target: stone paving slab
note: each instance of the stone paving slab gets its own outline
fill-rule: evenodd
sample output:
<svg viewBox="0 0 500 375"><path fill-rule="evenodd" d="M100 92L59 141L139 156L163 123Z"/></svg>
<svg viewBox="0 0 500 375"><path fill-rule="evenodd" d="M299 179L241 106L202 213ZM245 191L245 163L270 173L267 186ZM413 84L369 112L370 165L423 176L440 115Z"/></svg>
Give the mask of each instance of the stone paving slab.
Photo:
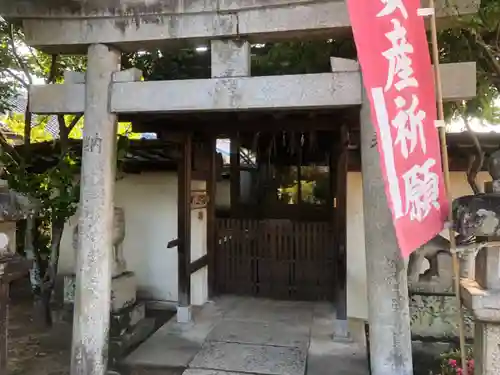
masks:
<svg viewBox="0 0 500 375"><path fill-rule="evenodd" d="M187 340L179 336L164 334L159 331L126 358L124 364L130 366L139 366L177 368L185 368L200 350L202 345L199 342Z"/></svg>
<svg viewBox="0 0 500 375"><path fill-rule="evenodd" d="M175 317L171 319L162 327L158 330L158 334L165 334L174 335L190 341L198 342L201 345L206 340L207 336L222 318L225 312L221 309L219 305L212 303L208 303L202 307L194 307L192 313L193 321L189 323L178 323Z"/></svg>
<svg viewBox="0 0 500 375"><path fill-rule="evenodd" d="M282 322L294 325L297 324L310 324L313 316L314 304L302 302L278 301L250 299L239 303L231 310L225 314L225 318L233 320L261 322Z"/></svg>
<svg viewBox="0 0 500 375"><path fill-rule="evenodd" d="M307 364L307 370L306 375L369 375L368 364L365 347L361 345L353 343L342 343L330 341L318 341L313 338L311 344L308 355Z"/></svg>
<svg viewBox="0 0 500 375"><path fill-rule="evenodd" d="M233 372L229 372L220 370L200 369L188 369L184 371L182 375L248 375L244 373Z"/></svg>
<svg viewBox="0 0 500 375"><path fill-rule="evenodd" d="M310 330L308 325L291 325L280 322L256 322L234 321L226 319L220 322L212 331L206 340L212 341L264 345L294 347L307 348L309 342Z"/></svg>
<svg viewBox="0 0 500 375"><path fill-rule="evenodd" d="M307 351L296 348L254 345L231 343L225 343L211 342L206 344L193 360L190 365L190 368L197 368L249 373L272 375L304 375L307 355Z"/></svg>
<svg viewBox="0 0 500 375"><path fill-rule="evenodd" d="M144 368L140 368L136 367L131 370L132 371L119 372L119 374L136 375L182 375L182 374L184 370L182 369L174 369Z"/></svg>
<svg viewBox="0 0 500 375"><path fill-rule="evenodd" d="M305 375L368 375L366 349L362 344L333 342L333 333L335 313L332 305L327 303L287 302L238 297L224 297L193 311L194 322L189 324L178 324L175 319L171 320L126 359L124 364L138 371L134 375Z"/></svg>
<svg viewBox="0 0 500 375"><path fill-rule="evenodd" d="M179 367L186 368L190 362L201 349L208 335L223 316L223 312L214 304L208 304L201 308L195 308L193 311L193 322L188 324L178 323L175 317L172 318L151 337L125 359L124 364L131 366L144 366L178 368Z"/></svg>

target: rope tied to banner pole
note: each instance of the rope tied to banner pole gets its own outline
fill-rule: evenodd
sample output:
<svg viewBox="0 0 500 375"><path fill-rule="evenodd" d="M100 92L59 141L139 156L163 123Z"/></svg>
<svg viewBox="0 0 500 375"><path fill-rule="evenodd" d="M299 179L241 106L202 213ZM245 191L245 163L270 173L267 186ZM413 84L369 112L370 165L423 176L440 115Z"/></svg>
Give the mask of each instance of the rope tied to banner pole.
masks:
<svg viewBox="0 0 500 375"><path fill-rule="evenodd" d="M452 257L454 280L454 286L457 306L457 310L459 315L459 332L461 359L462 375L468 375L468 371L465 338L465 330L464 315L461 302L460 283L460 264L457 252L457 246L453 226L449 226L449 230L450 250ZM429 0L429 7L430 11L425 14L430 16L430 21L432 52L432 56L434 67L437 105L438 115L437 124L443 124L444 120L444 110L441 77L439 67L439 56L436 19L435 10L435 0ZM446 192L449 203L448 222L453 220L451 187L450 178L449 162L446 137L446 130L445 126L437 126L441 143L441 152Z"/></svg>

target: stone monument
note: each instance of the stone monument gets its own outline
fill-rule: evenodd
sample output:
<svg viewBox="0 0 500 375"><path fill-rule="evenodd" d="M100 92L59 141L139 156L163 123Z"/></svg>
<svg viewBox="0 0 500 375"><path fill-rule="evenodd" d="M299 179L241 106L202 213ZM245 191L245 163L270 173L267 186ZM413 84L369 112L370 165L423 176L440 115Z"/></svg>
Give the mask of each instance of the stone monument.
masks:
<svg viewBox="0 0 500 375"><path fill-rule="evenodd" d="M136 279L133 272L128 271L123 249L123 244L126 234L125 209L118 207L114 207L113 228L113 241L112 248L108 250L113 252L112 261L111 308L111 317L109 343L110 349L110 366L129 347L153 330L154 321L145 318L145 303L136 301L137 287ZM72 311L75 296L76 284L76 275L65 276L64 286L64 301L68 310ZM73 231L73 248L75 252L75 260L79 247L79 230L77 224Z"/></svg>
<svg viewBox="0 0 500 375"><path fill-rule="evenodd" d="M113 228L113 239L112 276L115 277L126 273L127 269L126 261L123 252L123 243L126 234L125 215L124 210L119 207L114 207ZM75 252L75 260L77 255L78 247L79 226L75 225L73 232L73 248Z"/></svg>

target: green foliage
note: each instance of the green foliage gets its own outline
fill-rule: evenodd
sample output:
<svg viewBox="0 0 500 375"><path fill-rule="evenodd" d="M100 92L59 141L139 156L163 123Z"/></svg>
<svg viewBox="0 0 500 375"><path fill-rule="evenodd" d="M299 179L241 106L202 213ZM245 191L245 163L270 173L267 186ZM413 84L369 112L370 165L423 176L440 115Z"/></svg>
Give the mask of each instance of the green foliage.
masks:
<svg viewBox="0 0 500 375"><path fill-rule="evenodd" d="M448 118L462 116L479 118L489 123L495 124L500 122L500 112L494 101L498 98L500 83L500 2L496 0L482 0L478 14L456 17L454 28L445 29L439 33L440 61L443 63L477 61L477 97L467 102L446 103L446 113ZM351 37L336 40L294 41L262 44L252 46L252 75L257 76L276 74L289 74L330 72L330 56L355 59L357 55L355 46ZM210 51L198 52L193 49L174 50L170 49L127 54L123 55L122 63L125 68L136 67L143 70L145 79L149 80L210 78ZM456 0L448 0L451 8Z"/></svg>
<svg viewBox="0 0 500 375"><path fill-rule="evenodd" d="M500 2L496 0L481 0L481 5L479 11L476 15L469 15L465 17L458 17L454 28L448 29L439 33L440 53L441 62L456 62L475 61L477 68L477 97L469 101L466 106L463 102L447 104L447 116L458 116L475 117L492 124L500 124L500 111L495 102L498 98L500 88ZM449 0L452 5L453 0Z"/></svg>
<svg viewBox="0 0 500 375"><path fill-rule="evenodd" d="M70 148L69 138L82 138L83 116L34 116L26 110L24 114L10 112L4 120L6 127L0 130L0 162L4 167L4 176L8 181L10 188L26 195L40 203L36 220L28 219L34 225L24 226L23 234L24 253L34 260L31 276L32 288L35 295L41 299L47 324L51 325L52 321L49 307L58 267L60 244L65 222L76 213L80 196L79 167L76 161L76 152ZM59 83L63 81L64 70L85 71L86 58L70 56L52 56L33 50L25 45L22 31L0 18L0 81L4 83L0 88L0 110L4 110L16 95L23 94L29 86L37 80L43 79L47 83ZM47 124L59 126L59 138L58 159L56 165L40 173L35 173L31 167L32 144L40 142L55 141L53 135L47 131ZM123 156L129 140L123 141L128 136L137 139L140 135L131 133L131 123L118 125L119 155ZM24 146L16 148L5 134L6 130L23 140ZM33 233L27 231L27 227L34 228Z"/></svg>
<svg viewBox="0 0 500 375"><path fill-rule="evenodd" d="M53 136L46 130L46 126L50 116L35 116L34 120L35 124L31 129L31 141L34 143L41 142L45 142L53 139ZM6 127L13 133L22 137L24 136L25 126L25 115L18 113L13 113L11 112L5 122Z"/></svg>
<svg viewBox="0 0 500 375"><path fill-rule="evenodd" d="M199 53L194 50L172 50L156 50L145 52L141 52L126 54L122 55L122 65L124 69L135 67L141 70L146 80L161 80L206 78L210 77L210 53Z"/></svg>
<svg viewBox="0 0 500 375"><path fill-rule="evenodd" d="M352 39L338 40L270 43L263 45L253 45L252 50L252 75L257 76L268 75L310 73L330 72L330 57L335 56L349 58L356 58L356 51ZM122 66L126 68L135 67L142 70L146 80L162 80L210 78L210 51L198 52L194 49L170 50L155 50L146 52L142 51L136 53L124 54L122 58Z"/></svg>
<svg viewBox="0 0 500 375"><path fill-rule="evenodd" d="M118 125L118 129L117 134L120 136L125 136L129 139L140 139L142 134L132 132L132 123L120 122ZM69 135L69 138L74 139L83 139L83 134L84 118L83 115L75 127L74 127Z"/></svg>
<svg viewBox="0 0 500 375"><path fill-rule="evenodd" d="M31 77L23 76L30 65L34 65L35 63L33 54L21 54L17 51L19 47L24 45L22 31L17 27L0 18L0 77L3 82L8 81L13 89L17 88L26 87L26 84L30 82Z"/></svg>
<svg viewBox="0 0 500 375"><path fill-rule="evenodd" d="M331 72L330 59L331 56L356 59L356 49L352 39L342 39L340 40L312 41L299 41L275 43L254 47L252 50L252 75L302 74Z"/></svg>
<svg viewBox="0 0 500 375"><path fill-rule="evenodd" d="M328 172L323 167L309 166L301 166L301 171L300 192L302 199L302 203L317 204L324 204L330 196L330 184ZM297 204L299 197L299 183L297 180L297 166L280 168L278 175L281 176L278 192L281 200L290 204Z"/></svg>

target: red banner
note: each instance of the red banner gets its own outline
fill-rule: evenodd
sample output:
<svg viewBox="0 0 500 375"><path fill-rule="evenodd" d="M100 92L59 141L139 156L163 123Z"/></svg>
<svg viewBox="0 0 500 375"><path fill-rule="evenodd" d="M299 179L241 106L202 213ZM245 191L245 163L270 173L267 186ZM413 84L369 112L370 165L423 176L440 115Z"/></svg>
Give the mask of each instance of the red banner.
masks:
<svg viewBox="0 0 500 375"><path fill-rule="evenodd" d="M399 247L405 257L432 238L443 229L448 210L441 160L439 137L435 122L437 118L434 80L423 16L417 15L421 0L347 0L348 7L366 92L371 104L371 115L377 137L377 143L387 198L391 211Z"/></svg>

